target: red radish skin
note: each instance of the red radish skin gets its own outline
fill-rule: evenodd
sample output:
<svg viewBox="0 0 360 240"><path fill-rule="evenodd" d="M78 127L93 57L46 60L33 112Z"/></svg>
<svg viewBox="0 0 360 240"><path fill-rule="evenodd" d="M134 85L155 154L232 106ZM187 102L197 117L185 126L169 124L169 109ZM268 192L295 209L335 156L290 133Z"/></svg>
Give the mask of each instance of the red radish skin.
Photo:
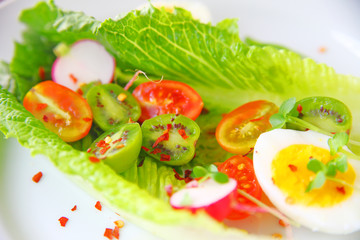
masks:
<svg viewBox="0 0 360 240"><path fill-rule="evenodd" d="M237 182L233 179L229 179L229 182L223 184L215 182L213 179L209 179L197 185L193 183L195 180L189 183L189 187L185 187L185 188L173 194L170 199L170 203L173 208L178 209L188 209L194 213L199 210L204 210L211 216L215 219L219 221L223 221L228 215L231 212L234 201L236 201L237 193ZM183 205L184 198L190 199L190 204L186 206Z"/></svg>
<svg viewBox="0 0 360 240"><path fill-rule="evenodd" d="M57 83L69 88L75 91L79 89L79 85L89 83L93 81L99 81L104 84L112 82L115 70L115 60L100 43L95 40L85 39L76 42L71 46L69 52L63 56L59 56L54 62L52 68L52 80Z"/></svg>

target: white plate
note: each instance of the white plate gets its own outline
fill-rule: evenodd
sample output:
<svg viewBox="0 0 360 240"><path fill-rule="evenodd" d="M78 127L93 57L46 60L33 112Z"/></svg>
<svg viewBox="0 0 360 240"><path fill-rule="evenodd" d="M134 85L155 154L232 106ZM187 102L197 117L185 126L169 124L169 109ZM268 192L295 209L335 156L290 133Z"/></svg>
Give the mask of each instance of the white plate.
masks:
<svg viewBox="0 0 360 240"><path fill-rule="evenodd" d="M103 237L104 229L114 227L113 221L122 218L105 207L101 212L95 209L96 200L75 185L53 166L47 158L41 156L31 157L28 150L20 146L13 138L0 145L0 239L5 240L24 239L35 240L52 239L56 240L65 239L107 239ZM358 11L360 7L359 1L331 1L327 0L317 1L288 1L284 0L270 1L265 0L231 1L204 1L212 13L213 21L216 22L224 18L239 18L240 36L250 36L261 41L282 44L291 48L320 62L326 63L334 67L338 72L360 76L359 60L360 56L360 32ZM20 34L22 27L17 21L20 10L34 5L35 0L19 1L0 1L0 58L9 61L13 53L13 39L20 39ZM117 1L113 0L99 1L80 1L64 0L57 3L60 7L71 10L83 11L101 20L130 10L148 1ZM138 239L157 239L156 237L133 224L125 221L126 225L121 231L121 240ZM267 234L276 233L282 231L272 218L268 217L272 223L264 227L256 218L247 219L245 224L249 230L257 232L262 231ZM313 233L302 228L294 231L298 239L339 239L339 236L331 236ZM33 183L31 177L39 171L43 171L44 176L38 184ZM65 228L60 227L58 219L63 216L69 217L69 221ZM341 237L341 239L360 239L360 232L350 235ZM70 210L75 204L79 209L73 212ZM319 48L326 48L326 52L321 52Z"/></svg>

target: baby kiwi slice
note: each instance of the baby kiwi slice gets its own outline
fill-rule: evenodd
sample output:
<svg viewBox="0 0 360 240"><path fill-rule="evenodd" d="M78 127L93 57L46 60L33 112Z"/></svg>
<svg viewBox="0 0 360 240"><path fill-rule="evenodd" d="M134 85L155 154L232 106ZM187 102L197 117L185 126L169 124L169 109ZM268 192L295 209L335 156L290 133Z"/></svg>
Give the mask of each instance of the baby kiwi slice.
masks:
<svg viewBox="0 0 360 240"><path fill-rule="evenodd" d="M107 164L118 173L123 172L132 166L137 159L141 149L142 139L142 134L141 129L138 123L128 123L126 124L119 125L107 131L100 136L93 142L88 151L93 154L99 159L103 161Z"/></svg>
<svg viewBox="0 0 360 240"><path fill-rule="evenodd" d="M352 116L350 111L346 105L342 102L336 99L329 97L319 96L314 97L309 97L301 100L297 102L294 108L291 113L293 115L298 115L299 118L312 124L330 133L346 132L349 134L351 130L352 124Z"/></svg>
<svg viewBox="0 0 360 240"><path fill-rule="evenodd" d="M86 98L91 108L93 115L94 120L99 127L105 131L114 127L119 124L127 123L130 119L136 122L139 118L141 113L140 107L133 95L116 84L103 84L94 86L86 93Z"/></svg>
<svg viewBox="0 0 360 240"><path fill-rule="evenodd" d="M144 121L142 125L143 139L143 148L148 155L166 164L176 166L185 164L192 160L195 154L195 146L200 134L200 129L196 122L195 122L189 118L182 115L170 114L163 114Z"/></svg>

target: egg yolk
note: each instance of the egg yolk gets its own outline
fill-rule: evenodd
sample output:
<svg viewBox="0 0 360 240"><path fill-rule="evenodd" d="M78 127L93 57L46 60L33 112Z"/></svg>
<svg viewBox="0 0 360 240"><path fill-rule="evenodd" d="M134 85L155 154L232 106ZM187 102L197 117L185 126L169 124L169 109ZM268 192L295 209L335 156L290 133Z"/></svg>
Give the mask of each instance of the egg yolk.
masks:
<svg viewBox="0 0 360 240"><path fill-rule="evenodd" d="M330 180L326 180L325 184L320 189L314 189L306 193L306 189L309 183L315 178L316 174L306 168L310 158L314 158L320 160L325 164L337 156L331 156L329 150L314 146L315 145L296 144L280 150L273 160L272 165L272 179L274 183L287 197L286 202L290 204L299 204L307 206L330 207L347 199L352 194L353 190L352 188ZM335 178L340 179L350 184L354 183L356 175L352 166L348 163L348 169L345 173L337 172Z"/></svg>

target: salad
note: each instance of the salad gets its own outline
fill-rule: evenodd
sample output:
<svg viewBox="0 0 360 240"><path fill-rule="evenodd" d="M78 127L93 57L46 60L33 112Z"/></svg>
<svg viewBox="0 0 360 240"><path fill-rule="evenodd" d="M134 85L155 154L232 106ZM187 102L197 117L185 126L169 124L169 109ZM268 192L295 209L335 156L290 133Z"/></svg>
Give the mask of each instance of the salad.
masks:
<svg viewBox="0 0 360 240"><path fill-rule="evenodd" d="M226 122L218 124L224 114L252 103L259 99L265 99L271 111L265 114L265 120L278 128L283 126L293 110L308 117L307 122L312 122L311 110L305 109L316 105L307 102L305 97L315 95L332 96L346 103L352 110L357 108L352 100L358 87L356 78L336 74L328 67L319 65L308 59L302 60L298 54L282 49L245 44L239 40L235 21L226 20L215 26L202 24L192 18L186 10L178 9L172 13L154 8L131 13L117 21L107 20L102 23L81 13L64 12L51 3L40 3L33 8L23 12L20 19L29 26L24 35L25 42L16 44L16 51L9 72L6 63L1 67L16 83L14 95L2 90L2 124L0 129L7 135L17 137L19 142L26 145L36 152L48 155L55 165L64 172L78 177L101 195L104 201L119 210L130 219L145 222L144 226L163 228L157 232L164 236L169 229L183 226L187 229L203 229L187 237L196 239L203 234L217 234L253 238L235 229L225 229L216 220L220 221L229 216L218 216L195 209L195 214L182 210L173 210L168 203L167 186L175 188L174 195L185 190L179 201L170 201L173 208L187 208L194 209L192 204L186 201L186 189L196 190L196 186L184 188L186 180L197 179L206 185L211 179L216 179L209 185L228 184L218 173L229 168L224 163L217 163L217 168L210 164L225 160L234 154L251 155L253 146L235 150L222 140L221 127L226 127ZM83 46L84 40L104 46L115 60L116 66L113 85L108 85L108 79L101 83L82 83L76 91L87 99L79 105L90 104L86 112L81 113L82 125L66 134L66 127L74 121L56 122L56 115L65 115L58 111L50 117L41 111L53 106L53 102L35 102L47 92L53 94L63 91L57 88L67 82L55 72L61 66L60 59L73 51L76 46ZM173 115L146 116L138 114L136 109L140 108L144 114L143 100L131 103L131 98L149 83L149 79L143 77L135 81L136 87L133 91L128 83L134 73L134 69L140 69L148 74L151 79L159 79L164 75L169 79L176 80L177 88L181 85L188 87L203 100L196 99L194 106L204 104L205 110L199 115L201 110L186 117L182 109L171 108ZM349 132L348 117L358 118L356 111L339 110L341 103L331 99L330 104L336 111L335 132ZM108 111L97 114L99 110L108 108L112 98L126 103L127 108L118 110L129 116L126 120L109 118ZM193 39L193 44L179 40L171 35L165 35L174 24L173 36L186 30L185 40ZM39 57L29 61L28 72L23 72L19 64L35 54ZM124 150L129 151L121 157L130 160L125 165L113 160ZM176 145L170 147L179 148L175 155L166 145L176 134ZM259 165L255 159L265 147L254 148L254 169ZM274 115L282 100L291 99L280 106L279 114L270 121L270 115ZM227 196L236 188L230 176ZM264 121L264 116L252 117L254 124ZM114 86L130 87L131 95ZM330 128L322 131L332 132L333 124L324 120ZM39 11L46 13L47 19L39 19ZM72 82L77 82L77 77L67 74ZM195 32L182 29L190 26L195 27ZM52 80L61 84L45 81L51 73ZM158 180L146 175L150 173L157 174ZM295 70L294 66L305 68L304 72ZM356 136L356 126L353 126L351 136ZM174 83L163 80L157 85ZM305 101L295 103L294 96ZM191 170L194 174L186 176L186 170ZM337 171L345 171L340 163ZM137 125L136 120L142 122L142 129ZM200 32L204 38L195 38ZM40 112L37 121L33 116ZM118 125L116 131L110 125ZM270 129L270 125L265 127L264 132ZM51 96L57 100L64 97ZM74 64L65 65L65 70ZM232 117L231 112L224 119ZM25 126L18 126L26 120ZM137 201L129 201L130 196ZM316 174L322 172L313 169ZM348 191L340 188L339 192ZM125 69L133 69L130 73ZM141 40L145 47L140 46Z"/></svg>

